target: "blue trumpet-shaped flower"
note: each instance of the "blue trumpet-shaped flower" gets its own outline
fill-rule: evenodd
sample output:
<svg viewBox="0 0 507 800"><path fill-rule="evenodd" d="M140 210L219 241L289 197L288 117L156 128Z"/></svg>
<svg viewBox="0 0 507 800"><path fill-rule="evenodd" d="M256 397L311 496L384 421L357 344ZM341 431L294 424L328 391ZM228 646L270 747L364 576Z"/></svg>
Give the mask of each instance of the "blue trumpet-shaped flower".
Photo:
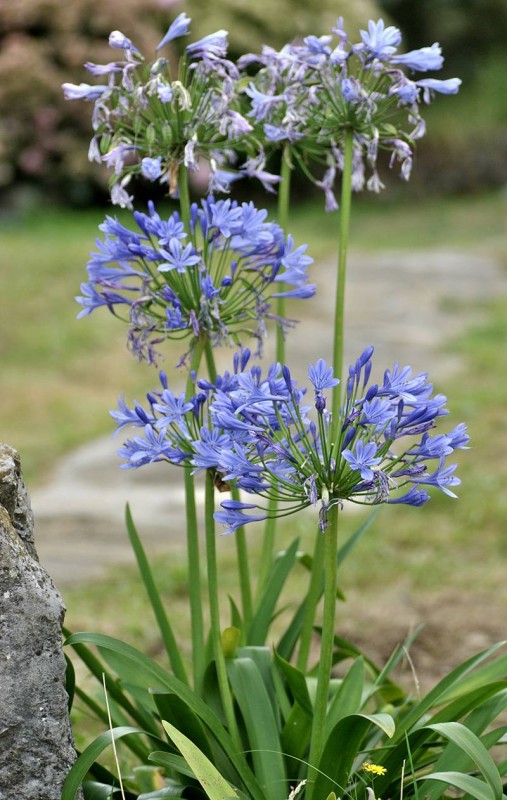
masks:
<svg viewBox="0 0 507 800"><path fill-rule="evenodd" d="M291 236L286 239L281 227L267 220L267 212L250 204L210 197L191 207L191 223L187 230L176 211L164 220L157 212L153 203L149 203L147 214L134 212L136 231L108 216L100 227L104 235L88 264L88 282L82 285L82 294L76 299L83 308L79 316L90 314L96 307L105 306L129 325L129 346L138 357L151 361L155 360L154 345L168 338L209 337L213 344L239 343L244 336L254 336L261 343L271 311L271 299L279 296L307 298L315 294L315 285L309 283L307 268L313 261L306 253L306 246L295 247ZM277 323L284 327L290 324L289 320L279 319Z"/></svg>
<svg viewBox="0 0 507 800"><path fill-rule="evenodd" d="M313 160L319 168L313 182L325 191L326 210L336 210L337 204L333 190L336 175L343 168L344 142L347 133L352 133L352 187L355 192L365 188L378 192L383 186L377 171L377 161L381 149L391 152L390 166L399 163L401 178L409 179L412 163L414 142L424 134L425 126L419 107L421 99L428 103L434 93L457 93L461 81L456 78L439 81L433 78L417 80L412 73L441 69L444 60L438 43L405 53L398 52L402 42L401 30L380 20L368 22L367 30L360 30L361 42L351 44L340 22L333 30L334 36L307 36L302 43L286 45L278 52L266 47L260 55L250 54L239 60L240 67L249 68L250 78L244 92L249 107L245 114L252 122L261 147L290 144L291 157L303 166L305 174L312 176L310 168ZM258 65L257 74L251 75L252 65ZM321 167L324 163L326 168L323 178Z"/></svg>
<svg viewBox="0 0 507 800"><path fill-rule="evenodd" d="M223 492L233 485L246 494L244 500L224 500L215 516L229 533L247 522L266 518L273 498L277 500L277 515L285 516L308 506L317 506L321 529L326 529L328 509L344 502L419 506L430 500L427 488L433 487L454 498L453 487L459 484L455 464L448 464L446 459L459 449L467 448L469 438L462 423L448 433L432 433L440 417L448 414L443 396L435 395L425 373L414 375L409 367L386 370L383 385L370 382L372 348L367 348L351 367L338 419L333 419L325 411L325 390L338 391L338 381L322 359L310 366L309 373L316 397L317 423L311 419L309 406L305 404L306 389L297 387L287 367L274 363L264 374L258 366L249 367L249 351L235 356L233 372L218 376L215 382L198 380L195 397L187 399L170 394L162 373L162 390L148 394L149 408L144 409L137 404L130 410L121 399L118 411L111 412L120 429L129 424L144 429L144 436L133 437L119 452L131 469L158 460L191 464L195 471L211 470Z"/></svg>

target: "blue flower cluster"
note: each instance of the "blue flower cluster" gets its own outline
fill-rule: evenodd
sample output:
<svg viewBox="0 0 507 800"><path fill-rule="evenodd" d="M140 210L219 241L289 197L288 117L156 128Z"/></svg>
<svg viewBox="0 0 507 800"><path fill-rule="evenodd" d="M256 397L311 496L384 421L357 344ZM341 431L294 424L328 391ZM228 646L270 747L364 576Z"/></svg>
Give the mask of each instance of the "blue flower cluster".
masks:
<svg viewBox="0 0 507 800"><path fill-rule="evenodd" d="M129 324L129 347L141 359L156 364L156 345L165 339L207 336L213 344L227 343L238 344L243 334L257 337L260 347L265 331L266 319L276 317L271 311L271 299L277 297L310 298L315 292L315 285L308 283L307 268L313 261L305 252L306 246L295 247L291 235L286 238L280 226L267 220L267 211L255 207L253 203L238 203L229 199L217 200L210 196L190 208L190 227L187 231L177 212L164 219L157 212L153 203L149 202L149 213L133 212L137 230L125 227L116 218L108 217L100 227L105 237L97 242L98 250L92 255L87 267L89 280L81 286L82 295L76 299L84 307L79 316L88 315L98 307L104 306ZM277 319L282 328L294 323L289 319Z"/></svg>
<svg viewBox="0 0 507 800"><path fill-rule="evenodd" d="M161 372L162 390L148 395L149 410L137 404L130 410L122 400L118 411L111 412L119 428L130 424L144 429L143 435L127 441L119 453L126 461L125 468L135 468L155 460L191 464L195 470L212 470L221 489L234 485L256 499L251 502L224 500L214 517L226 526L228 534L247 522L266 518L269 498L278 500L277 516L286 516L311 505L318 506L321 530L325 530L329 508L346 500L362 504L388 503L420 506L430 498L425 487L435 487L454 498L452 487L459 484L455 464L447 465L447 459L455 450L466 448L469 440L464 423L447 433L430 434L438 419L448 413L445 396L434 393L426 373L413 375L410 367L386 369L382 383L370 383L372 346L350 368L339 419L332 419L326 409L326 390L337 390L338 381L322 359L308 369L314 396L315 419L311 418L306 389L298 388L286 366L272 365L264 377L258 366L248 368L249 350L235 356L233 371L217 378L216 382L198 381L195 395L187 401L170 393L165 377Z"/></svg>
<svg viewBox="0 0 507 800"><path fill-rule="evenodd" d="M231 157L237 140L252 130L252 124L240 113L237 86L240 76L237 66L227 58L227 31L220 30L186 47L185 54L175 76L170 59L159 55L149 63L131 40L119 31L112 32L109 38L109 47L123 52L123 58L103 65L88 62L85 66L91 75L107 80L101 85L63 83L65 99L94 101L92 121L95 134L89 147L89 159L104 163L112 170L110 183L112 203L132 209L133 196L128 193L128 186L133 175L141 172L147 180L168 183L170 196L175 196L178 184L178 168L183 162L190 171L197 171L199 158L205 158L216 170L225 156ZM173 22L156 48L157 53L177 38L188 35L191 21L183 11Z"/></svg>
<svg viewBox="0 0 507 800"><path fill-rule="evenodd" d="M459 79L438 80L434 78L413 79L412 73L440 70L444 62L439 44L400 54L401 32L393 26L386 26L382 20L368 22L368 30L361 30L361 42L351 45L340 20L331 35L305 37L303 43L285 45L279 52L265 46L261 55L246 55L237 62L240 69L257 65L260 69L244 91L250 100L250 109L244 114L254 125L258 138L269 143L290 144L293 156L308 173L308 161L313 159L327 167L323 178L313 180L325 191L327 211L337 209L333 188L336 173L341 170L343 161L342 142L345 131L352 131L354 152L353 189L378 191L383 187L376 166L380 148L391 153L391 166L398 161L401 166L401 176L407 180L411 172L413 143L425 134L425 126L419 107L422 100L428 104L433 93L456 94L461 83ZM366 168L372 173L366 181Z"/></svg>
<svg viewBox="0 0 507 800"><path fill-rule="evenodd" d="M63 84L66 99L92 100L94 136L89 149L89 159L105 163L111 171L111 195L113 203L131 208L133 198L126 189L133 175L140 172L148 180L169 183L169 195L176 195L180 164L194 172L203 158L210 168L209 191L229 191L231 183L242 177L257 177L269 192L281 179L265 170L268 151L281 145L290 145L291 154L309 177L325 192L327 211L337 208L333 190L336 173L342 169L344 133L352 130L354 139L353 189L379 191L383 186L376 167L379 149L391 153L391 164L400 163L401 176L407 180L411 171L414 142L425 134L425 124L420 112L421 101L428 103L434 93L456 94L462 81L458 79L413 78L413 73L440 70L444 62L439 44L400 54L401 32L393 26L385 26L383 20L369 21L367 30L361 30L361 42L350 44L340 19L330 35L306 37L302 43L286 45L278 52L266 46L260 55L248 54L235 63L227 58L227 32L221 30L187 46L175 77L169 59L157 54L173 41L189 33L190 20L184 12L175 19L157 47L156 59L149 63L130 39L117 30L108 38L111 48L123 51L123 58L104 65L85 64L91 75L107 80L102 85Z"/></svg>

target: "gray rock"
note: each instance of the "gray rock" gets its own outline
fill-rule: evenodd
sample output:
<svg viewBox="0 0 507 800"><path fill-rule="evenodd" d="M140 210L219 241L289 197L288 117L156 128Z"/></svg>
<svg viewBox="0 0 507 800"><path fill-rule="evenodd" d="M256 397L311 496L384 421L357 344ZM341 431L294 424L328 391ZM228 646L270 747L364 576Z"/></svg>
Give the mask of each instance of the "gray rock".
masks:
<svg viewBox="0 0 507 800"><path fill-rule="evenodd" d="M0 444L0 800L59 800L64 779L76 757L68 714L68 698L65 688L65 661L62 649L62 626L65 610L63 603L50 578L38 561L33 538L33 518L27 493L22 479L19 458L15 450Z"/></svg>

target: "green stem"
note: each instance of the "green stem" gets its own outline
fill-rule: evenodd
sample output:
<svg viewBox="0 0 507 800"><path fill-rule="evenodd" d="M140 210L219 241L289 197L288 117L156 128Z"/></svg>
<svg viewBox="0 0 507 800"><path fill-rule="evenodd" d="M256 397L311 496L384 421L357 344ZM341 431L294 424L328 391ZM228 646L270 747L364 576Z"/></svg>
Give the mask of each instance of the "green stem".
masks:
<svg viewBox="0 0 507 800"><path fill-rule="evenodd" d="M189 595L191 618L192 660L194 687L196 691L200 691L206 665L205 658L204 629L201 594L201 575L198 530L194 480L191 472L193 467L185 466L184 471L185 502L186 508L187 548Z"/></svg>
<svg viewBox="0 0 507 800"><path fill-rule="evenodd" d="M277 507L277 502L276 498L270 498L268 502L268 516L265 522L264 529L264 534L262 546L256 597L260 597L265 586L273 561L273 554L275 545L276 529L276 520L275 515Z"/></svg>
<svg viewBox="0 0 507 800"><path fill-rule="evenodd" d="M322 579L325 537L319 529L316 536L313 562L310 577L310 583L305 605L305 612L300 636L300 640L297 661L297 668L306 673L310 653L317 606L322 594Z"/></svg>
<svg viewBox="0 0 507 800"><path fill-rule="evenodd" d="M228 728L237 752L242 750L240 738L234 713L232 697L228 680L225 659L222 648L218 590L218 580L214 517L214 479L212 471L208 470L206 474L205 499L205 524L208 588L211 634L212 645L220 694Z"/></svg>
<svg viewBox="0 0 507 800"><path fill-rule="evenodd" d="M336 504L328 511L328 526L324 534L324 606L320 658L318 670L317 683L309 761L309 773L310 785L315 780L316 772L322 753L324 745L324 736L332 663L335 627L337 580L338 511L338 505ZM310 799L312 796L312 786L310 786Z"/></svg>
<svg viewBox="0 0 507 800"><path fill-rule="evenodd" d="M182 222L184 223L185 229L190 235L190 200L188 180L188 173L187 169L183 163L180 163L178 171L178 178L179 200L180 209Z"/></svg>
<svg viewBox="0 0 507 800"><path fill-rule="evenodd" d="M291 164L289 154L289 147L287 146L283 151L282 155L281 170L281 181L279 186L277 219L278 223L287 236L286 229L288 225L290 198ZM282 327L278 324L276 332L276 359L280 364L285 364L285 341ZM277 297L277 316L284 319L286 312L286 298L282 297ZM284 291L283 283L279 288L279 291Z"/></svg>
<svg viewBox="0 0 507 800"><path fill-rule="evenodd" d="M216 380L217 375L217 371L212 347L209 337L206 337L204 348L205 355L209 381L214 384Z"/></svg>
<svg viewBox="0 0 507 800"><path fill-rule="evenodd" d="M345 133L344 147L344 162L342 178L339 237L338 273L337 277L333 347L333 368L335 377L341 380L343 368L344 336L344 308L347 258L350 218L352 182L353 133L351 129ZM332 419L337 420L339 416L340 404L340 391L336 389L333 393L332 408Z"/></svg>
<svg viewBox="0 0 507 800"><path fill-rule="evenodd" d="M264 587L272 565L276 534L276 513L278 504L276 498L270 498L268 505L268 517L265 524L257 593L259 597ZM285 233L288 223L290 199L291 165L288 145L283 149L281 165L281 181L279 186L277 219L278 223L283 229ZM278 325L276 331L276 361L281 364L285 364L285 341L282 327ZM286 311L286 297L277 297L277 316L285 319ZM279 286L281 292L284 286Z"/></svg>
<svg viewBox="0 0 507 800"><path fill-rule="evenodd" d="M338 518L338 504L334 504L328 511L328 526L324 534L324 603L320 658L318 670L317 683L309 762L310 791L309 796L311 800L313 793L313 785L325 742L324 734L332 666L335 624L337 580ZM347 130L344 139L344 163L343 167L339 235L339 247L333 343L333 368L335 376L341 380L343 369L344 337L344 307L352 186L353 130ZM341 399L341 392L334 390L332 402L332 419L336 424L339 419ZM336 458L339 438L337 434L333 457Z"/></svg>
<svg viewBox="0 0 507 800"><path fill-rule="evenodd" d="M187 552L189 591L191 618L192 660L194 687L196 691L200 691L206 665L201 590L201 578L200 555L197 514L195 496L195 488L191 466L184 466L185 505L186 509ZM203 344L202 340L196 340L193 349L189 375L186 388L186 398L190 397L194 390L191 375L198 367L202 356Z"/></svg>
<svg viewBox="0 0 507 800"><path fill-rule="evenodd" d="M253 611L252 595L250 575L250 567L245 530L245 526L237 527L234 535L235 537L237 558L240 582L240 587L243 617L244 631L248 630L252 621ZM231 498L238 501L241 500L239 490L235 487L231 487Z"/></svg>
<svg viewBox="0 0 507 800"><path fill-rule="evenodd" d="M235 538L240 585L244 627L246 631L250 624L252 617L252 596L250 574L250 567L244 526L240 526L234 534ZM205 346L205 355L207 364L209 380L213 383L215 382L217 373L211 342L207 338ZM240 500L239 490L232 487L231 492L232 499L236 500Z"/></svg>

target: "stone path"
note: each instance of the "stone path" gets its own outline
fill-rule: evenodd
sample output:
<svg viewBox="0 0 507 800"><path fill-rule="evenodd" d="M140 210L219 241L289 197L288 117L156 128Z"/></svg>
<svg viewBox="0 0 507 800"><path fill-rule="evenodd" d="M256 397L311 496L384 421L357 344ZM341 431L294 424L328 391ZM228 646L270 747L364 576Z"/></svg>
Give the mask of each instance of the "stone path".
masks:
<svg viewBox="0 0 507 800"><path fill-rule="evenodd" d="M427 370L437 385L452 370L459 370L459 361L443 351L443 346L484 315L483 302L507 291L506 273L495 259L482 251L462 252L455 250L397 251L374 254L356 254L350 257L347 304L347 363L354 360L367 345L375 344L374 362L379 370L378 376L395 361L411 365L416 371ZM36 541L40 559L60 588L101 575L111 565L133 561L123 521L125 503L129 501L137 524L149 549L184 544L184 504L180 469L158 464L136 471L119 470L116 450L121 439L106 438L87 444L60 461L46 485L31 493L37 527ZM334 296L333 263L317 265L319 299L308 305L306 319L288 339L288 358L294 377L305 383L306 366L320 356L330 360ZM222 350L220 360L226 367L230 355Z"/></svg>

